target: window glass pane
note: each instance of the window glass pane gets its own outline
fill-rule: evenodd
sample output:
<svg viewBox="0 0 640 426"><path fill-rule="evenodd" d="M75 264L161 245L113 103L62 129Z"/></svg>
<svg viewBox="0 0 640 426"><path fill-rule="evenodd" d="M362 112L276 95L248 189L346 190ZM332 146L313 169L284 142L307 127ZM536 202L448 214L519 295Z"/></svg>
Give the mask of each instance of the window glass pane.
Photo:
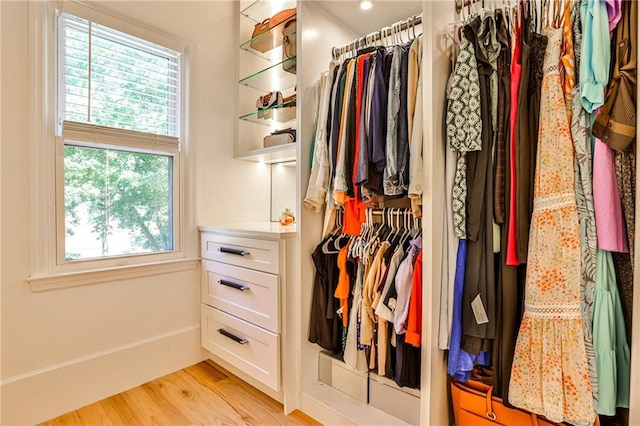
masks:
<svg viewBox="0 0 640 426"><path fill-rule="evenodd" d="M63 13L60 20L61 35L59 41L61 84L59 88L61 101L60 121L67 120L175 137L179 137L180 62L179 53L163 47L95 23Z"/></svg>
<svg viewBox="0 0 640 426"><path fill-rule="evenodd" d="M172 156L149 154L66 145L64 149L65 213L65 256L67 260L94 258L122 255L169 251L173 249L172 214Z"/></svg>

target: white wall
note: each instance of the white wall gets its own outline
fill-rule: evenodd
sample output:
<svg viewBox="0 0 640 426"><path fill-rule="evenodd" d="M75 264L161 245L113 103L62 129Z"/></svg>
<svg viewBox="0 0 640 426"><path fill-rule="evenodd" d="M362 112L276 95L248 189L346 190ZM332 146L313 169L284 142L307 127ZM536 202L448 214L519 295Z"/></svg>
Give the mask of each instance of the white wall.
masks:
<svg viewBox="0 0 640 426"><path fill-rule="evenodd" d="M199 268L163 275L37 293L33 293L25 279L30 275L30 244L30 167L28 130L29 126L30 61L28 54L28 2L1 2L1 116L2 153L0 175L1 207L0 211L1 261L0 265L2 350L1 355L2 424L26 424L45 420L202 360L206 354L200 349L199 312ZM269 167L233 160L235 78L232 66L237 49L233 44L235 3L228 1L190 2L108 1L108 7L174 34L196 45L191 54L191 152L195 167L189 171L195 184L190 231L194 237L197 225L234 220L269 220ZM248 178L260 184L239 188ZM189 251L198 253L196 236Z"/></svg>

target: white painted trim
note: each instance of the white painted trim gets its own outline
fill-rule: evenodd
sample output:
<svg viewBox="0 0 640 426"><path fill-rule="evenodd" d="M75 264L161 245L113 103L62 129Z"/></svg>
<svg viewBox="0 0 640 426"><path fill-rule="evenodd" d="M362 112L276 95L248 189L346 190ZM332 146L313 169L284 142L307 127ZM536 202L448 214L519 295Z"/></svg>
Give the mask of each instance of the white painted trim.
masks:
<svg viewBox="0 0 640 426"><path fill-rule="evenodd" d="M33 292L40 292L96 284L113 281L126 280L143 277L178 272L197 268L200 258L189 258L162 262L158 262L146 264L117 267L90 271L76 272L42 276L34 276L27 278Z"/></svg>
<svg viewBox="0 0 640 426"><path fill-rule="evenodd" d="M200 327L198 323L152 337L14 376L0 382L0 390L2 394L2 424L36 424L74 410L155 379L195 364L206 359L205 353L200 347Z"/></svg>
<svg viewBox="0 0 640 426"><path fill-rule="evenodd" d="M301 396L302 405L301 410L318 421L324 424L337 425L351 424L362 425L392 425L396 426L407 425L407 423L391 415L368 404L360 401L330 386L317 381L303 390Z"/></svg>
<svg viewBox="0 0 640 426"><path fill-rule="evenodd" d="M197 256L197 234L193 225L195 217L194 174L189 146L191 98L188 91L191 77L190 52L196 52L195 43L187 40L179 39L181 57L181 116L180 121L182 138L178 151L174 156L173 188L174 244L173 251L138 255L117 256L68 262L64 258L64 207L61 186L63 182L61 164L63 140L55 137L56 84L55 77L55 13L56 7L88 9L94 16L103 9L90 2L62 1L29 2L29 56L33 65L29 77L29 111L34 123L29 132L31 165L30 170L31 225L30 234L30 273L32 277L29 282L39 282L41 277L83 277L74 273L88 273L137 264L144 270L148 264L177 262L184 258ZM145 30L151 31L152 27L105 9L103 14L116 22L122 16L122 24L134 24ZM48 290L47 286L31 286L34 291ZM88 283L105 282L108 278L100 279ZM178 39L175 35L163 34L170 38ZM71 287L84 284L74 284L66 287Z"/></svg>

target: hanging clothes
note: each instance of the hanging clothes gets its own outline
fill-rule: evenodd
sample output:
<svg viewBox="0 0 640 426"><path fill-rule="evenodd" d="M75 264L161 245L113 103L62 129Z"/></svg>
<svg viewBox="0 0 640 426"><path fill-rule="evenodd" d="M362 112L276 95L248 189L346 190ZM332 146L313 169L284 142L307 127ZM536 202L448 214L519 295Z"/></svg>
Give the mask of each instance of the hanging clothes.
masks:
<svg viewBox="0 0 640 426"><path fill-rule="evenodd" d="M339 354L342 350L342 320L337 313L337 308L334 296L338 282L339 269L337 260L339 251L333 245L335 236L327 236L314 250L312 257L316 270L313 287L313 292L309 324L310 328L308 340L312 343L316 343L325 349ZM348 274L344 271L348 286ZM347 240L343 240L344 245Z"/></svg>
<svg viewBox="0 0 640 426"><path fill-rule="evenodd" d="M520 93L519 88L521 83L523 67L522 60L522 26L520 20L516 19L512 23L514 35L513 49L511 67L511 74L509 124L509 142L508 146L509 154L507 157L509 172L509 185L504 189L509 191L509 200L505 208L508 206L506 213L509 219L507 229L508 234L507 239L507 252L506 257L507 265L511 266L515 266L519 265L517 245L517 231L516 208L517 192L516 157L516 147L517 123Z"/></svg>
<svg viewBox="0 0 640 426"><path fill-rule="evenodd" d="M535 181L534 205L527 271L525 310L516 344L508 399L513 405L540 414L555 422L565 421L578 425L591 425L596 420L588 374L583 334L580 301L580 241L574 183L572 145L558 68L562 38L562 29L551 29L544 30L549 39L545 56L537 162Z"/></svg>
<svg viewBox="0 0 640 426"><path fill-rule="evenodd" d="M575 2L569 21L565 13L565 23L563 36L567 39L567 23L572 26L574 62L574 79L570 78L571 74L571 63L570 58L564 59L565 70L565 99L571 102L570 107L570 114L571 132L574 145L575 155L574 171L575 177L575 190L580 230L581 268L580 282L581 288L580 296L583 325L584 340L591 386L594 402L598 400L599 389L593 344L592 322L595 285L597 241L594 202L592 184L593 179L591 139L589 128L589 118L586 111L583 107L578 85L582 46L582 26L579 14L579 2Z"/></svg>
<svg viewBox="0 0 640 426"><path fill-rule="evenodd" d="M522 314L523 283L518 281L517 268L513 266L508 266L506 261L507 245L507 238L510 221L506 207L510 205L511 195L508 189L511 183L511 166L508 160L511 154L509 117L511 106L511 39L508 33L508 27L507 18L502 10L498 9L496 13L496 24L498 40L501 44L501 49L498 61L498 71L501 76L502 86L498 86L501 99L498 105L498 119L495 175L494 206L494 216L497 222L502 225L499 266L497 273L496 300L496 333L492 348L493 355L492 360L494 394L502 398L508 404L508 392L513 354L517 335L519 322Z"/></svg>
<svg viewBox="0 0 640 426"><path fill-rule="evenodd" d="M593 172L593 189L598 248L602 250L625 253L629 251L627 237L615 170L614 155L611 148L596 138L595 142Z"/></svg>
<svg viewBox="0 0 640 426"><path fill-rule="evenodd" d="M517 259L520 264L527 263L527 256L533 206L534 180L535 174L541 98L541 86L543 79L543 65L547 40L545 35L534 32L534 21L530 12L526 12L524 19L523 26L522 59L521 57L522 73L520 81L519 100L516 127L515 155L516 159L516 206L515 217L517 229Z"/></svg>
<svg viewBox="0 0 640 426"><path fill-rule="evenodd" d="M605 102L593 125L593 133L615 150L615 170L626 228L630 255L613 253L624 316L628 341L630 341L632 323L631 318L633 295L633 266L635 235L635 214L636 156L634 143L636 135L636 109L637 47L635 41L637 37L637 2L625 2L614 2L613 7L608 7L610 28L618 17L619 21L612 38L615 42L613 51L614 59L613 75L607 91ZM620 4L620 16L616 13Z"/></svg>
<svg viewBox="0 0 640 426"><path fill-rule="evenodd" d="M466 216L467 182L467 161L466 156L468 152L481 150L482 146L482 136L483 122L481 116L481 105L478 66L476 60L475 47L467 36L466 31L461 32L460 48L455 67L450 79L447 102L446 131L448 146L453 150L458 152L458 157L453 192L453 209L455 229L457 238L466 238L467 233Z"/></svg>
<svg viewBox="0 0 640 426"><path fill-rule="evenodd" d="M508 113L510 109L510 83L511 53L510 38L508 32L506 19L503 10L499 9L495 11L496 35L497 40L500 44L500 51L497 61L497 65L498 86L497 91L498 97L496 131L496 155L494 181L494 217L497 224L503 224L505 221L505 191L506 187L505 183L506 173L506 147L509 133L508 118Z"/></svg>
<svg viewBox="0 0 640 426"><path fill-rule="evenodd" d="M415 93L415 105L409 112L409 117L412 117L410 124L410 171L408 191L408 196L411 200L411 204L414 217L418 218L422 216L421 205L422 207L423 181L423 101L423 75L421 68L423 51L422 44L422 35L414 40L410 52L409 82L411 83L415 77L416 81L415 87L410 86L408 90L409 94Z"/></svg>
<svg viewBox="0 0 640 426"><path fill-rule="evenodd" d="M482 121L488 125L483 125L481 135L482 145L481 150L467 153L467 184L468 188L466 201L467 217L467 264L465 270L465 285L463 291L463 333L461 347L466 351L476 355L483 351L490 350L491 343L488 339L495 337L495 286L493 226L493 180L492 153L493 131L491 124L491 109L490 78L494 70L480 45L489 42L493 37L490 31L480 31L486 28L496 30L494 25L483 26L483 19L477 15L463 30L467 38L475 43L475 53L478 66ZM493 15L486 15L484 19L493 21Z"/></svg>
<svg viewBox="0 0 640 426"><path fill-rule="evenodd" d="M580 64L580 91L583 105L586 111L591 114L604 104L604 97L605 89L609 81L610 54L609 23L605 2L598 0L583 0L581 6L581 16L583 32L583 52Z"/></svg>
<svg viewBox="0 0 640 426"><path fill-rule="evenodd" d="M594 300L594 316L593 320L594 344L599 381L600 391L597 407L598 414L615 416L617 407L629 408L630 374L630 352L626 339L626 335L621 303L616 283L616 278L611 253L606 251L598 250L597 261L596 288Z"/></svg>

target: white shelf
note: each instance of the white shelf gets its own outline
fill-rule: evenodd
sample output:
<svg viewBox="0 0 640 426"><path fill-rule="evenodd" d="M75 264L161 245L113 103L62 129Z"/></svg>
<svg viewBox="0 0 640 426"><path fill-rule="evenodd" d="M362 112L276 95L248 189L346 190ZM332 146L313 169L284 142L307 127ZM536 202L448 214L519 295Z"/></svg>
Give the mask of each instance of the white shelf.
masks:
<svg viewBox="0 0 640 426"><path fill-rule="evenodd" d="M296 0L256 0L251 2L247 7L241 8L241 14L251 19L256 22L261 22L265 19L269 18L279 11L296 7Z"/></svg>
<svg viewBox="0 0 640 426"><path fill-rule="evenodd" d="M409 425L406 422L358 400L321 382L317 382L308 386L302 390L302 411L310 415L322 423L329 424L340 424L349 423L363 425Z"/></svg>
<svg viewBox="0 0 640 426"><path fill-rule="evenodd" d="M292 143L242 152L237 154L235 158L250 161L266 163L283 163L285 162L296 161L297 142Z"/></svg>

